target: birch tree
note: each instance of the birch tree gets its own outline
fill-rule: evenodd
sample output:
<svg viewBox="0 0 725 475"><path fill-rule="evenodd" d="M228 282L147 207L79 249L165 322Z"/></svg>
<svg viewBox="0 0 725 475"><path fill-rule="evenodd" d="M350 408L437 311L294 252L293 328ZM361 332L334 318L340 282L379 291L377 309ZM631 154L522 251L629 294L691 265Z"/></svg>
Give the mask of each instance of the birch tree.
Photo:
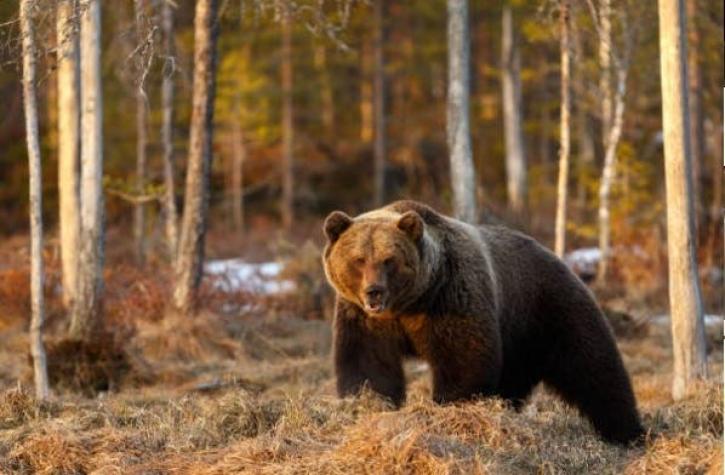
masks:
<svg viewBox="0 0 725 475"><path fill-rule="evenodd" d="M686 0L686 5L688 48L687 60L688 66L688 99L689 129L691 144L691 158L693 173L693 189L695 212L695 220L696 236L699 234L697 230L706 217L706 207L704 197L702 179L704 167L705 149L704 116L702 95L704 87L700 62L701 49L700 32L698 21L698 0Z"/></svg>
<svg viewBox="0 0 725 475"><path fill-rule="evenodd" d="M196 4L194 23L194 67L189 152L186 181L185 200L179 245L175 268L176 279L173 297L175 307L182 312L188 314L195 310L197 292L202 276L209 192L209 179L212 157L212 145L216 68L216 47L218 32L218 0L198 0Z"/></svg>
<svg viewBox="0 0 725 475"><path fill-rule="evenodd" d="M385 37L383 12L384 6L384 0L374 0L374 14L373 63L374 117L374 206L381 206L385 200L385 179L386 149L385 86L385 69L384 47Z"/></svg>
<svg viewBox="0 0 725 475"><path fill-rule="evenodd" d="M102 187L103 153L102 119L103 115L101 71L100 67L101 29L101 16L99 0L83 0L80 5L80 32L81 92L80 96L82 145L81 150L81 213L80 244L77 293L73 308L70 329L70 338L89 340L100 324L103 286L104 232L103 226L104 210Z"/></svg>
<svg viewBox="0 0 725 475"><path fill-rule="evenodd" d="M175 172L173 138L173 114L175 59L174 40L174 12L170 1L163 1L162 9L163 52L165 59L162 77L161 91L162 113L161 135L163 154L163 166L164 188L163 203L165 227L168 254L173 260L176 256L178 237L178 215L175 197Z"/></svg>
<svg viewBox="0 0 725 475"><path fill-rule="evenodd" d="M292 50L291 41L291 22L289 6L284 2L281 14L282 30L281 82L282 86L282 154L283 162L282 205L281 210L283 226L287 232L291 229L294 219L294 182L293 169L294 165L293 152L294 137L293 112L293 100L292 96L293 80Z"/></svg>
<svg viewBox="0 0 725 475"><path fill-rule="evenodd" d="M600 0L598 13L592 0L587 1L599 40L600 85L599 92L602 98L602 118L604 161L599 186L598 226L601 257L598 268L598 279L602 281L606 280L611 254L611 211L610 200L612 186L615 178L616 162L616 154L622 132L625 107L626 85L633 46L633 28L628 23L626 9L623 7L618 10L623 39L622 39L619 53L615 51L612 30L612 17L611 0ZM616 76L616 86L613 92L612 75Z"/></svg>
<svg viewBox="0 0 725 475"><path fill-rule="evenodd" d="M31 245L31 311L30 334L30 350L33 361L35 389L36 399L45 399L49 396L46 356L42 338L42 332L44 321L44 304L43 287L44 275L43 262L42 171L38 125L38 111L35 88L36 66L36 50L32 15L35 4L35 0L20 0L20 17L22 40L23 72L22 79L27 147L28 153L29 173Z"/></svg>
<svg viewBox="0 0 725 475"><path fill-rule="evenodd" d="M147 56L146 52L147 32L145 16L146 0L134 0L135 33L137 46L136 75L134 79L136 83L135 97L136 103L136 190L139 195L143 194L146 183L147 151L147 129L148 125L147 98L144 88L145 77L147 70ZM140 201L134 204L134 212L133 227L135 256L138 263L143 263L145 259L145 203Z"/></svg>
<svg viewBox="0 0 725 475"><path fill-rule="evenodd" d="M448 0L448 88L447 111L447 139L451 165L451 174L455 216L470 223L476 222L477 218L475 186L475 170L473 164L469 119L470 87L470 39L468 23L468 0Z"/></svg>
<svg viewBox="0 0 725 475"><path fill-rule="evenodd" d="M571 104L570 69L570 5L569 0L560 0L560 19L561 85L560 139L559 166L557 193L557 202L555 228L555 252L561 259L565 251L566 225L566 215L568 188L568 180L570 149L570 126Z"/></svg>
<svg viewBox="0 0 725 475"><path fill-rule="evenodd" d="M234 227L237 233L242 233L244 229L244 207L243 184L243 168L247 153L241 121L242 114L241 105L241 99L238 94L235 99L235 116L232 126L232 136L233 160L231 177L232 197L233 204L232 209L232 214Z"/></svg>
<svg viewBox="0 0 725 475"><path fill-rule="evenodd" d="M665 167L665 179L667 198L667 228L669 279L669 290L674 362L672 394L675 400L682 399L696 380L705 378L707 374L705 339L702 302L695 251L694 214L690 133L689 122L687 71L687 44L684 0L658 0L660 60Z"/></svg>
<svg viewBox="0 0 725 475"><path fill-rule="evenodd" d="M315 43L314 54L314 63L320 74L320 90L322 106L322 115L321 113L322 124L326 132L329 134L334 132L335 114L335 107L333 87L330 74L326 47L323 41L319 40Z"/></svg>
<svg viewBox="0 0 725 475"><path fill-rule="evenodd" d="M59 0L57 4L56 31L58 45L57 54L57 80L58 100L57 104L58 124L58 181L60 248L62 271L63 302L66 309L71 309L76 293L79 245L80 221L80 192L79 188L80 168L80 116L79 105L80 97L78 35L78 17L77 0Z"/></svg>
<svg viewBox="0 0 725 475"><path fill-rule="evenodd" d="M526 207L527 185L527 170L522 127L523 122L521 96L519 51L517 46L511 5L507 3L503 7L502 30L502 89L506 154L505 159L507 178L507 189L509 208L520 214Z"/></svg>

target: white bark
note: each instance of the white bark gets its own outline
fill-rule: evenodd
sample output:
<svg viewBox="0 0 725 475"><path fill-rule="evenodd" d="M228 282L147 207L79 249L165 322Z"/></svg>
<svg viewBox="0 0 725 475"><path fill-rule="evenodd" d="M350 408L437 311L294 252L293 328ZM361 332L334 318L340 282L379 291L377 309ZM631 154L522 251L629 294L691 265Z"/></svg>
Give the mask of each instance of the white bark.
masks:
<svg viewBox="0 0 725 475"><path fill-rule="evenodd" d="M470 88L470 40L468 22L468 0L448 0L448 93L447 116L447 138L451 164L451 175L454 203L454 212L457 218L472 223L477 221L475 181L475 170L473 164L469 118Z"/></svg>
<svg viewBox="0 0 725 475"><path fill-rule="evenodd" d="M612 125L613 94L612 87L612 28L611 17L612 11L611 4L611 0L600 0L599 5L599 62L601 74L599 87L602 103L602 116L601 120L602 124L602 139L603 147L606 149Z"/></svg>
<svg viewBox="0 0 725 475"><path fill-rule="evenodd" d="M46 355L42 338L42 332L44 321L44 305L43 286L44 276L42 251L43 247L42 198L42 171L38 125L38 113L35 87L36 65L35 55L36 51L33 27L32 12L35 0L20 0L20 16L22 40L23 72L23 90L26 134L29 166L30 214L31 236L31 302L30 347L33 363L36 399L46 399L49 394Z"/></svg>
<svg viewBox="0 0 725 475"><path fill-rule="evenodd" d="M190 314L196 307L196 294L201 280L209 194L209 179L212 157L212 145L216 68L216 45L218 25L218 0L197 0L194 23L194 68L189 153L186 182L185 200L179 245L175 267L176 279L173 298L175 307L184 313Z"/></svg>
<svg viewBox="0 0 725 475"><path fill-rule="evenodd" d="M164 195L163 200L165 227L168 254L172 260L176 257L178 238L178 215L175 198L175 176L173 135L174 68L174 14L170 2L164 1L162 8L162 26L164 38L164 53L166 60L162 78L161 92L162 102L162 122L161 133L163 152Z"/></svg>
<svg viewBox="0 0 725 475"><path fill-rule="evenodd" d="M571 103L570 70L570 7L569 0L560 0L560 16L561 80L561 102L560 135L559 170L558 178L556 218L555 225L555 252L561 259L565 251L566 225L566 215L568 188L568 180L570 149L570 125Z"/></svg>
<svg viewBox="0 0 725 475"><path fill-rule="evenodd" d="M104 231L104 204L102 188L103 154L102 117L102 87L100 63L100 48L101 22L99 0L82 0L80 7L81 16L80 23L81 92L81 125L82 135L81 158L81 222L77 296L74 303L69 336L76 339L89 339L100 324L103 285Z"/></svg>
<svg viewBox="0 0 725 475"><path fill-rule="evenodd" d="M617 92L615 98L615 108L613 120L606 143L603 171L600 179L598 216L599 220L599 247L602 257L599 264L598 273L598 278L603 281L607 275L610 257L610 239L611 235L610 216L610 196L616 168L616 152L622 133L625 104L627 65L619 65L617 73Z"/></svg>
<svg viewBox="0 0 725 475"><path fill-rule="evenodd" d="M373 86L374 92L374 170L374 206L381 206L385 200L385 179L386 145L385 90L386 90L384 69L385 65L384 53L385 37L383 12L384 6L384 0L374 0L374 29L373 48L374 64L373 68L374 82Z"/></svg>
<svg viewBox="0 0 725 475"><path fill-rule="evenodd" d="M57 56L58 122L58 177L60 246L62 270L63 304L67 309L71 309L76 294L80 227L80 192L79 188L80 170L80 119L79 62L77 16L77 0L60 0L57 5L57 17L56 30L58 46Z"/></svg>
<svg viewBox="0 0 725 475"><path fill-rule="evenodd" d="M507 187L509 207L518 214L526 209L527 182L527 170L522 127L523 123L520 76L520 62L513 22L511 5L504 4L502 26L502 77L504 126L506 153Z"/></svg>
<svg viewBox="0 0 725 475"><path fill-rule="evenodd" d="M696 259L694 227L694 212L688 100L687 67L687 44L684 0L658 0L660 57L667 206L667 222L670 306L673 344L674 368L672 392L676 400L684 397L695 380L705 378L707 374L702 302Z"/></svg>

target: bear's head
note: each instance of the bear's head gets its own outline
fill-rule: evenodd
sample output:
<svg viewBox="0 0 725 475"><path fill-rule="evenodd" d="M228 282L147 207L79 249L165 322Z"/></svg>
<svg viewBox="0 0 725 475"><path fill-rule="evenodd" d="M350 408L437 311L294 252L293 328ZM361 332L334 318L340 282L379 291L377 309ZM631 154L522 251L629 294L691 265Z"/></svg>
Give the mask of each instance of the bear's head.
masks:
<svg viewBox="0 0 725 475"><path fill-rule="evenodd" d="M323 256L324 269L328 280L341 297L359 306L371 318L390 318L420 293L424 271L424 246L425 224L420 215L413 210L402 214L381 210L353 218L340 211L332 212L325 221L324 227L327 243Z"/></svg>

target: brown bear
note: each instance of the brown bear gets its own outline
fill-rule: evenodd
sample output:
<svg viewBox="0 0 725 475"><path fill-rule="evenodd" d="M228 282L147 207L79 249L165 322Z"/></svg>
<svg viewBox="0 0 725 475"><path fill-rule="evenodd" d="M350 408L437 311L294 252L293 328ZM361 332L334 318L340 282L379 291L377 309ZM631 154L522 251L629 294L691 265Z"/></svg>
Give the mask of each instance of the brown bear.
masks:
<svg viewBox="0 0 725 475"><path fill-rule="evenodd" d="M591 293L560 259L528 236L501 226L486 225L478 227L447 217L416 201L400 201L353 218L337 210L328 216L323 227L328 241L322 257L327 278L337 293L334 327L334 362L339 396L355 394L365 385L399 405L405 400L405 382L402 361L405 356L417 356L427 361L432 371L433 399L440 403L457 401L479 396L501 396L518 409L541 380L585 415L605 440L624 444L639 438L643 432L630 382L609 327Z"/></svg>

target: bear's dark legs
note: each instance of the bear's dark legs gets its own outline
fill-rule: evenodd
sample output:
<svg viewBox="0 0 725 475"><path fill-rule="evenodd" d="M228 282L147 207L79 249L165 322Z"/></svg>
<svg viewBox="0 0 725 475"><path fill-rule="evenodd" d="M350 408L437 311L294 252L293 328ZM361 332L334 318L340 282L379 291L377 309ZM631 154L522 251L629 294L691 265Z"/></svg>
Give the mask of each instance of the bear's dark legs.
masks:
<svg viewBox="0 0 725 475"><path fill-rule="evenodd" d="M501 372L501 344L496 331L488 321L439 316L435 326L424 338L423 347L429 350L422 352L431 366L433 378L433 400L438 403L445 403L469 399L478 396L491 396L497 394Z"/></svg>
<svg viewBox="0 0 725 475"><path fill-rule="evenodd" d="M534 388L541 380L529 377L529 375L521 374L522 377L516 381L510 381L502 384L499 394L502 398L509 402L516 411L520 411L523 407ZM504 367L504 372L507 372L507 367Z"/></svg>
<svg viewBox="0 0 725 475"><path fill-rule="evenodd" d="M578 314L578 328L586 330L564 336L560 333L560 341L551 354L543 380L588 418L596 429L606 441L625 444L631 442L642 436L643 432L630 382L612 335L602 318L595 309L593 314Z"/></svg>
<svg viewBox="0 0 725 475"><path fill-rule="evenodd" d="M477 396L493 396L496 392L495 385L486 381L485 375L482 374L478 379L474 379L467 375L465 370L457 371L453 370L449 367L433 367L433 385L432 398L437 404L442 404L471 399Z"/></svg>
<svg viewBox="0 0 725 475"><path fill-rule="evenodd" d="M405 399L405 384L401 352L401 343L392 329L381 329L377 331L366 324L364 315L353 305L338 301L336 311L334 329L334 359L338 396L357 395L365 385L374 391L388 398L396 405L401 405Z"/></svg>

